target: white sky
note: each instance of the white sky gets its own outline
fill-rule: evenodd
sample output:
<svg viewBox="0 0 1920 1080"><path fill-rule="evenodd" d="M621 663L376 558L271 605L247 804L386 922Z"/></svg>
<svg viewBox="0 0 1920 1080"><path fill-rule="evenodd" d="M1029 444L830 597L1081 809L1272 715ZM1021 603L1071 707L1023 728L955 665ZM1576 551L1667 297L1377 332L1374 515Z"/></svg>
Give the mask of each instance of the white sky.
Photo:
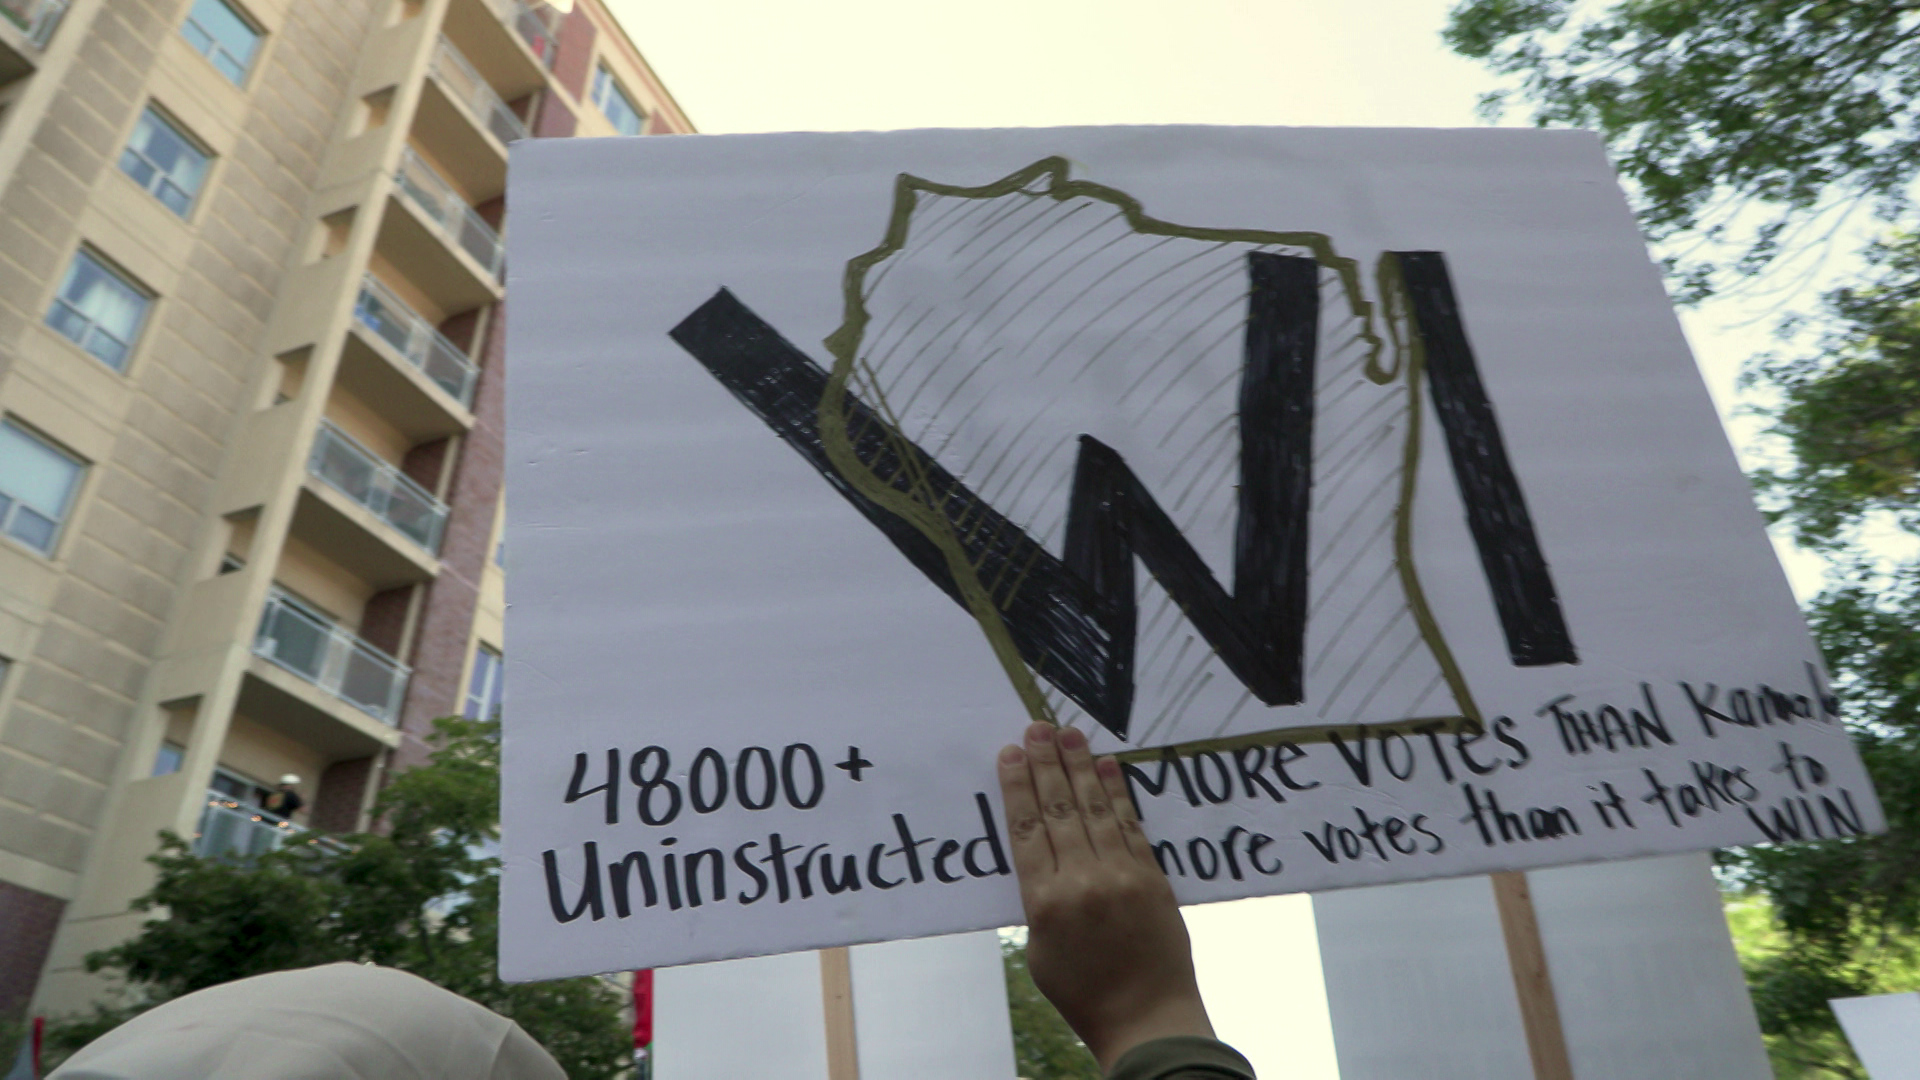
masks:
<svg viewBox="0 0 1920 1080"><path fill-rule="evenodd" d="M1450 54L1438 39L1451 0L976 0L967 6L882 0L605 0L697 126L703 133L1139 123L1476 127L1475 101L1496 82L1479 66ZM1303 897L1283 897L1188 909L1202 985L1222 1035L1249 1055L1261 1075L1314 1080L1337 1078L1309 902ZM1769 345L1773 311L1785 300L1809 308L1813 290L1718 303L1681 316L1722 414L1733 415L1740 364ZM1819 587L1820 561L1783 551L1799 593L1809 595ZM1759 426L1749 419L1734 426L1743 443Z"/></svg>

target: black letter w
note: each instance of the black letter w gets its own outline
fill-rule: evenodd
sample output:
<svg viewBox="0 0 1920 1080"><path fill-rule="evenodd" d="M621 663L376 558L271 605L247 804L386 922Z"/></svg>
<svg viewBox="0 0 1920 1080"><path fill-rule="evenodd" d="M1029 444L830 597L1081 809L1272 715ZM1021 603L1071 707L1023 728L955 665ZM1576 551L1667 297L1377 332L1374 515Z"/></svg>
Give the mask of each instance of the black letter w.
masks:
<svg viewBox="0 0 1920 1080"><path fill-rule="evenodd" d="M889 429L865 403L849 396L848 427L856 457L883 481L904 492L913 484L946 515L1026 662L1117 736L1126 738L1132 705L1136 622L1133 559L1145 565L1236 677L1267 705L1297 704L1305 698L1303 684L1319 268L1315 260L1256 252L1248 255L1249 299L1239 400L1240 463L1233 591L1230 595L1118 453L1090 436L1081 436L1062 556L1055 557L920 449ZM820 441L816 412L827 382L826 373L723 289L670 332L672 337L815 468L935 584L965 606L939 549L916 528L855 490L832 466ZM1525 526L1517 542L1508 530L1483 530L1471 511L1478 489L1461 480L1485 563L1513 560L1545 570L1502 450L1492 468L1507 480L1490 486L1511 506L1502 523ZM1507 606L1538 601L1538 589L1494 589L1516 664L1563 662L1553 649L1518 648ZM1456 398L1481 393L1479 437L1499 440L1477 379L1458 379L1461 364L1473 368L1461 334L1449 358ZM1430 343L1436 333L1429 320L1456 317L1451 305L1415 302L1416 321ZM1544 595L1562 642L1566 637L1549 580ZM1456 428L1443 404L1442 421L1450 436ZM1507 546L1490 558L1490 535Z"/></svg>

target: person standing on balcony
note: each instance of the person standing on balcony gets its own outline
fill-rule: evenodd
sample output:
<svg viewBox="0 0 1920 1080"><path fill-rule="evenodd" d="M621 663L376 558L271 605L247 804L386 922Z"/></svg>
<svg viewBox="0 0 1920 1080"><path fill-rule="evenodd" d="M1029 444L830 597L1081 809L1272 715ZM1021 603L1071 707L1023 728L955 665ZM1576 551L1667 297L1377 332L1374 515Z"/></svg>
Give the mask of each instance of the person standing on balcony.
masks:
<svg viewBox="0 0 1920 1080"><path fill-rule="evenodd" d="M277 788L262 800L262 809L284 820L291 821L293 814L304 806L304 801L295 788L302 780L298 775L289 773L281 777Z"/></svg>

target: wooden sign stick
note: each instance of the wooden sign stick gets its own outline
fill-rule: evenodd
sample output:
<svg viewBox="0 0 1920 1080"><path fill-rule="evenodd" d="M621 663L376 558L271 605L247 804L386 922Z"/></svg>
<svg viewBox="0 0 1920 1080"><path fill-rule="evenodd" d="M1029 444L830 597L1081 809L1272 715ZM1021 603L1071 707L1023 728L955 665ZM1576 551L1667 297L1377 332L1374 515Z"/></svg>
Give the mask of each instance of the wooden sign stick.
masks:
<svg viewBox="0 0 1920 1080"><path fill-rule="evenodd" d="M1574 1080L1563 1026L1525 871L1513 871L1490 875L1535 1080Z"/></svg>
<svg viewBox="0 0 1920 1080"><path fill-rule="evenodd" d="M859 1080L859 1066L849 952L847 947L820 949L828 1080Z"/></svg>

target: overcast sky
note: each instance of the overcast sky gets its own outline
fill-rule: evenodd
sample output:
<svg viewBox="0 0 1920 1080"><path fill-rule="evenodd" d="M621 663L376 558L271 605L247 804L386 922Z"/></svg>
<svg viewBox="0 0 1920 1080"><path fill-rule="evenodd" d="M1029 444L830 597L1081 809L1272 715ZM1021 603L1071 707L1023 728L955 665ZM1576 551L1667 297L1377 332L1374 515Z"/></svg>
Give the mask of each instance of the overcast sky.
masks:
<svg viewBox="0 0 1920 1080"><path fill-rule="evenodd" d="M651 0L608 0L632 36L702 132L735 132L1144 123L1455 126L1473 123L1472 104L1487 82L1475 66L1443 52L1436 37L1446 6L1438 0L1352 0L1343 4L1286 0L976 0L970 4L903 4L893 0L820 0L805 4L764 0L712 0L697 4Z"/></svg>
<svg viewBox="0 0 1920 1080"><path fill-rule="evenodd" d="M895 0L605 0L697 126L703 133L1143 123L1477 127L1476 101L1497 83L1480 67L1448 53L1438 38L1451 0L977 0L969 4L908 4ZM1308 903L1292 897L1189 909L1203 985L1224 1037L1241 1045L1263 1075L1329 1080L1336 1075ZM1803 303L1805 293L1714 305L1682 318L1722 414L1732 415L1741 362L1767 345L1772 312L1784 300ZM1789 558L1797 589L1806 595L1819 585L1818 562ZM1757 426L1750 419L1735 427L1743 443Z"/></svg>

